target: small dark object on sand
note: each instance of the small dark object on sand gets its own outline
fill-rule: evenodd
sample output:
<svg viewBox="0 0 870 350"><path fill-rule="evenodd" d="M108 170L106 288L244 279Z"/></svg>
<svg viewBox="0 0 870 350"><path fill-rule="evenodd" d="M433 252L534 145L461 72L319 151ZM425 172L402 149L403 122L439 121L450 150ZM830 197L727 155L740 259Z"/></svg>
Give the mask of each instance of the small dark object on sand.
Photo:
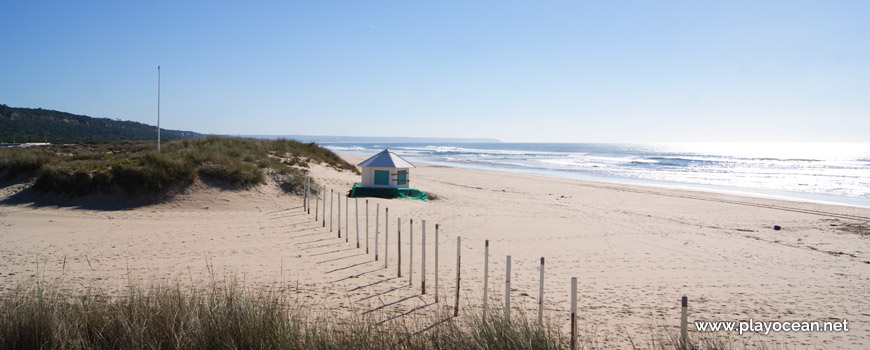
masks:
<svg viewBox="0 0 870 350"><path fill-rule="evenodd" d="M781 226L778 225L774 225L773 229L777 231L781 230Z"/></svg>

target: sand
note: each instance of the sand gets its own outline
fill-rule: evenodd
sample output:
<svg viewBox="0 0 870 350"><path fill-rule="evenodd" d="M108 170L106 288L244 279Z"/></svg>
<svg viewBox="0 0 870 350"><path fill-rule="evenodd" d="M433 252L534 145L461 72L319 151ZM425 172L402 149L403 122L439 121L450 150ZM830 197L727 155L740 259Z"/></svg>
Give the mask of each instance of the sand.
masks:
<svg viewBox="0 0 870 350"><path fill-rule="evenodd" d="M689 320L821 321L847 318L849 333L781 333L766 335L731 335L738 340L752 339L804 348L865 348L870 346L870 250L870 209L672 189L552 178L540 176L417 164L411 173L411 185L439 196L431 201L369 199L369 255L365 251L365 199L359 199L361 248L356 249L355 200L350 199L350 238L342 217L342 238L338 239L338 203L334 203L332 230L301 210L302 200L266 184L250 191L226 191L199 185L165 203L135 208L114 208L81 201L59 206L38 199L34 204L17 185L3 188L0 202L0 289L8 290L37 276L75 290L94 287L117 292L129 283L174 283L200 285L210 280L236 279L250 288L291 292L299 303L313 310L340 318L352 313L378 320L414 320L453 308L457 235L462 237L462 290L460 300L462 313L481 308L483 283L484 241L490 240L489 306L497 309L503 306L506 255L512 256L512 313L536 317L540 258L546 257L545 298L546 318L566 330L569 317L569 278L578 277L580 330L584 343L609 348L649 343L651 325L678 325L680 296L689 297ZM317 181L338 192L346 192L359 176L315 165L311 170ZM422 219L427 221L427 293L422 296L420 276ZM408 285L409 219L414 219L414 283ZM439 223L439 304L435 302L434 226ZM402 278L397 278L397 218L402 220ZM381 207L379 261L375 261L375 206ZM389 253L384 252L384 208L389 208ZM365 157L344 155L353 164ZM414 324L412 332L428 325ZM347 212L341 199L343 217Z"/></svg>

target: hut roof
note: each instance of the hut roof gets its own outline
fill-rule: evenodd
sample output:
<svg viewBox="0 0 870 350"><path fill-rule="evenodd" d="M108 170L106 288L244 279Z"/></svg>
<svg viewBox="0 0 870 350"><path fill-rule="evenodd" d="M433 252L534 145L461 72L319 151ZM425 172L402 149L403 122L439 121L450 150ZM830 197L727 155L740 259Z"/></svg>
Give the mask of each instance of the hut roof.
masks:
<svg viewBox="0 0 870 350"><path fill-rule="evenodd" d="M387 149L386 149L358 164L361 167L381 167L404 168L415 168L412 164Z"/></svg>

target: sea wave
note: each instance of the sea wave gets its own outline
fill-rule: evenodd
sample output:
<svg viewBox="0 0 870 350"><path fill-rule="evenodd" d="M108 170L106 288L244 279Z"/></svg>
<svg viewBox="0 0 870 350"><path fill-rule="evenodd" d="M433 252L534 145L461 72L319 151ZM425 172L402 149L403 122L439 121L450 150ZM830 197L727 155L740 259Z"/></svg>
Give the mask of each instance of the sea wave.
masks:
<svg viewBox="0 0 870 350"><path fill-rule="evenodd" d="M773 161L794 162L819 162L823 160L816 159L812 159L792 158L784 158L786 159L778 158L754 158L761 161Z"/></svg>
<svg viewBox="0 0 870 350"><path fill-rule="evenodd" d="M334 152L339 152L360 151L365 151L370 149L368 148L357 146L326 146L326 148Z"/></svg>
<svg viewBox="0 0 870 350"><path fill-rule="evenodd" d="M362 144L326 145L332 151L359 154L374 154L387 146L399 155L416 160L498 170L513 170L582 178L586 176L610 179L622 179L694 186L720 186L750 190L818 194L840 197L864 198L870 207L870 154L853 147L812 147L804 145L797 148L809 150L805 155L784 147L776 152L760 150L753 155L751 147L730 148L725 145L717 149L694 149L690 146L670 147L658 145L586 144L490 144L480 145L458 144L396 144L384 145Z"/></svg>
<svg viewBox="0 0 870 350"><path fill-rule="evenodd" d="M465 154L483 156L491 155L520 156L545 156L562 155L565 153L557 152L536 151L528 150L517 150L495 149L473 148L454 146L436 146L413 147L402 147L396 150L407 151L430 152L433 154Z"/></svg>

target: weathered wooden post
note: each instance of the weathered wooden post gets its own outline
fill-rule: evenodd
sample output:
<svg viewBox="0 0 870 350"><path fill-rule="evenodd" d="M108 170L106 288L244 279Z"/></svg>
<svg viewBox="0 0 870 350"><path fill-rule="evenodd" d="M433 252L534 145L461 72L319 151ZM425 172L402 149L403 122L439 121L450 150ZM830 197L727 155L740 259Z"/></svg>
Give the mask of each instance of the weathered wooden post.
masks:
<svg viewBox="0 0 870 350"><path fill-rule="evenodd" d="M439 301L439 242L439 224L435 224L435 268L435 280L434 278L435 286L435 302L438 303Z"/></svg>
<svg viewBox="0 0 870 350"><path fill-rule="evenodd" d="M388 208L385 208L385 256L384 265L386 269L388 266L388 260L389 242L389 238L388 240L389 234L388 235L389 229L389 221Z"/></svg>
<svg viewBox="0 0 870 350"><path fill-rule="evenodd" d="M484 320L486 320L486 316L488 300L487 291L488 293L488 274L489 252L489 242L487 239L485 242L485 259L484 263L483 294L483 312Z"/></svg>
<svg viewBox="0 0 870 350"><path fill-rule="evenodd" d="M365 205L366 203L365 212L366 217L365 224L365 237L366 243L365 241L366 250L366 254L370 253L369 252L369 213L368 208L369 208L368 204L368 200L366 200Z"/></svg>
<svg viewBox="0 0 870 350"><path fill-rule="evenodd" d="M321 219L322 219L322 227L326 228L326 221L325 223L326 213L326 203L327 205L326 198L326 188L324 187L322 195L323 197L323 206L324 214Z"/></svg>
<svg viewBox="0 0 870 350"><path fill-rule="evenodd" d="M504 310L506 322L509 323L510 321L510 287L511 265L511 257L509 254L506 259L506 268L505 291L505 301Z"/></svg>
<svg viewBox="0 0 870 350"><path fill-rule="evenodd" d="M426 248L425 250L426 244L426 220L422 220L422 237L421 242L422 240L421 249L421 287L422 291L421 294L426 294L426 285L425 287L426 279L425 269L426 263L425 265L426 257Z"/></svg>
<svg viewBox="0 0 870 350"><path fill-rule="evenodd" d="M572 276L571 281L571 292L570 290L571 298L571 324L570 347L572 350L576 350L577 346L577 310L577 278Z"/></svg>
<svg viewBox="0 0 870 350"><path fill-rule="evenodd" d="M358 198L355 197L355 210L356 230L356 244L357 248L360 248L360 238L359 221Z"/></svg>
<svg viewBox="0 0 870 350"><path fill-rule="evenodd" d="M688 338L687 307L687 297L684 295L681 300L681 347L684 349L688 348Z"/></svg>
<svg viewBox="0 0 870 350"><path fill-rule="evenodd" d="M303 212L306 212L308 207L308 179L309 175L306 171L305 176L303 194Z"/></svg>
<svg viewBox="0 0 870 350"><path fill-rule="evenodd" d="M402 245L401 244L401 218L397 218L397 237L398 241L397 252L398 261L397 264L397 278L401 278L401 256L402 258L401 249Z"/></svg>
<svg viewBox="0 0 870 350"><path fill-rule="evenodd" d="M541 257L540 262L540 278L539 293L539 297L538 304L539 302L538 319L539 328L543 329L543 319L544 297L544 273L545 261L544 257Z"/></svg>
<svg viewBox="0 0 870 350"><path fill-rule="evenodd" d="M330 220L329 231L333 233L333 214L334 194L334 190L330 188Z"/></svg>
<svg viewBox="0 0 870 350"><path fill-rule="evenodd" d="M376 205L375 236L375 261L378 261L379 257L379 203L376 204Z"/></svg>
<svg viewBox="0 0 870 350"><path fill-rule="evenodd" d="M413 285L413 254L414 248L413 250L414 245L413 224L413 219L410 219L410 234L409 267L409 286Z"/></svg>
<svg viewBox="0 0 870 350"><path fill-rule="evenodd" d="M346 242L349 242L349 233L350 229L349 224L349 194L345 195L346 202L345 200L346 226L345 224L346 232L345 234Z"/></svg>
<svg viewBox="0 0 870 350"><path fill-rule="evenodd" d="M320 199L320 197L319 192L316 197L315 216L315 222L319 221L318 217L319 217Z"/></svg>
<svg viewBox="0 0 870 350"><path fill-rule="evenodd" d="M340 197L340 193L336 193L336 194L338 197L337 203L338 211L337 219L338 233L338 238L341 238L341 212Z"/></svg>
<svg viewBox="0 0 870 350"><path fill-rule="evenodd" d="M461 237L457 235L457 248L456 279L456 291L454 311L454 317L458 316L459 310L460 286L461 249Z"/></svg>

